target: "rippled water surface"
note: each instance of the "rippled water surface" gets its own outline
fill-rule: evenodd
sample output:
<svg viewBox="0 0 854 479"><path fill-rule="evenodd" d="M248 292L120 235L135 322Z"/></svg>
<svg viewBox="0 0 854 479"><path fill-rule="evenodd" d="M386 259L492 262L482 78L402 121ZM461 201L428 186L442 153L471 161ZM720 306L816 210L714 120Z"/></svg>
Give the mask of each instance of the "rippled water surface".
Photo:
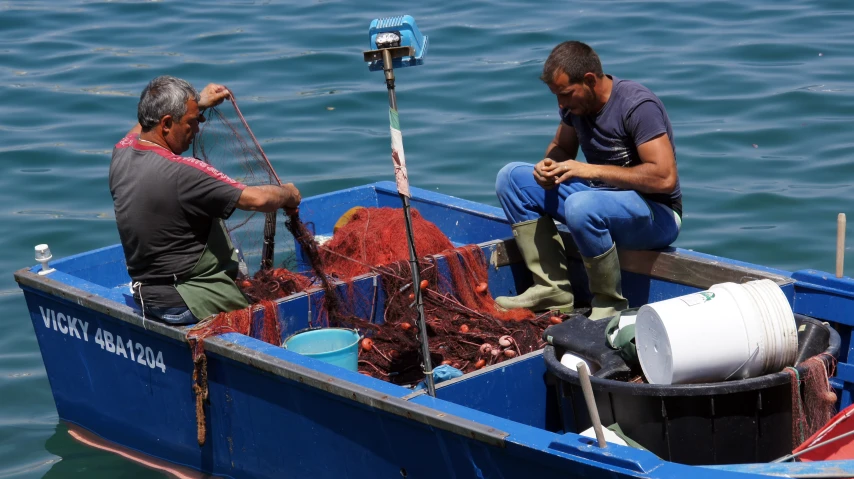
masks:
<svg viewBox="0 0 854 479"><path fill-rule="evenodd" d="M305 196L392 178L388 150L387 97L381 73L369 73L362 61L370 19L409 12L431 40L426 65L398 71L398 98L411 182L416 186L498 206L493 191L495 173L508 161L539 161L557 126L556 102L537 77L551 47L569 38L585 41L597 50L608 73L642 82L663 98L674 127L685 208L684 228L676 246L791 270L807 268L833 270L837 212L851 213L854 200L854 34L854 5L848 0L718 2L535 2L487 0L417 4L402 10L402 3L362 1L260 1L58 2L0 0L0 247L0 306L3 328L0 338L0 477L162 477L160 473L73 441L60 423L24 301L12 277L13 271L33 263L33 245L46 242L59 257L119 242L106 178L111 148L135 122L136 100L146 82L161 73L184 77L199 87L213 81L229 86L280 176L297 184Z"/></svg>

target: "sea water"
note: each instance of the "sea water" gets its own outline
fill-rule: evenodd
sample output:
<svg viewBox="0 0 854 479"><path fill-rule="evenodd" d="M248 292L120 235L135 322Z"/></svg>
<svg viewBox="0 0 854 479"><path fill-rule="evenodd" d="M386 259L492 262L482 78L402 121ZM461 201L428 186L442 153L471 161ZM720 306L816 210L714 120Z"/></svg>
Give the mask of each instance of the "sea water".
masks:
<svg viewBox="0 0 854 479"><path fill-rule="evenodd" d="M834 268L836 216L854 206L854 35L854 5L849 0L676 2L598 1L531 2L491 0L416 3L404 10L400 2L163 0L147 2L0 0L0 276L0 477L159 477L163 474L73 441L58 417L24 301L11 273L34 263L33 246L47 242L56 258L119 242L106 178L112 146L134 125L137 97L148 80L163 73L183 77L201 88L208 82L224 83L235 92L243 112L281 178L296 184L305 197L394 177L390 158L386 90L381 73L369 73L361 52L369 48L367 30L372 18L409 13L431 40L424 66L397 71L397 94L407 162L412 186L498 206L493 190L495 174L506 162L540 160L558 125L556 100L537 78L550 49L561 41L578 38L597 49L607 73L641 82L661 97L673 122L685 213L677 246L788 270Z"/></svg>

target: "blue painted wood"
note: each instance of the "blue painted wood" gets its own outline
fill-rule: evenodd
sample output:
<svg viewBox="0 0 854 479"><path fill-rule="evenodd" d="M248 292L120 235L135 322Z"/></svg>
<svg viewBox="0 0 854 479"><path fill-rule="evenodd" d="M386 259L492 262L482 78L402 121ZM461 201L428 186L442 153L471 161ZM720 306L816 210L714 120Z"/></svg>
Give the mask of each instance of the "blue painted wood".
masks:
<svg viewBox="0 0 854 479"><path fill-rule="evenodd" d="M58 330L37 330L60 416L107 439L166 460L216 474L241 477L394 477L404 469L408 477L477 477L574 474L592 475L605 468L616 477L637 477L632 468L634 451L611 457L591 452L584 461L575 459L579 451L570 450L559 456L532 448L509 449L485 445L466 437L435 429L300 384L209 353L208 360L210 403L208 410L208 441L201 449L195 442L194 400L188 388L191 372L188 349L176 341L166 341L110 318L81 311L71 303L40 298L30 292L28 299L32 305L85 318L89 334L94 326L112 332L114 344L118 337L142 343L164 354L165 373L131 361L92 343L93 337L69 339ZM238 345L323 372L335 373L335 377L399 396L407 390L234 334L223 337L230 341L239 336ZM520 436L537 434L535 430L482 412L468 415ZM430 398L428 404L440 414L461 414L470 410ZM61 343L77 340L74 350Z"/></svg>
<svg viewBox="0 0 854 479"><path fill-rule="evenodd" d="M766 474L781 477L805 477L820 478L851 477L854 473L854 461L846 460L838 460L834 461L810 462L791 462L772 464L751 464L716 466L707 466L711 469L722 470L737 472Z"/></svg>
<svg viewBox="0 0 854 479"><path fill-rule="evenodd" d="M72 256L51 262L51 266L62 272L78 279L108 288L112 288L130 282L121 245L114 245Z"/></svg>
<svg viewBox="0 0 854 479"><path fill-rule="evenodd" d="M773 471L782 466L757 465L714 469L666 463L645 452L613 445L603 450L575 434L560 434L549 421L554 410L540 357L535 356L458 380L439 389L439 397L416 396L407 403L427 407L433 417L456 417L509 434L502 445L481 442L460 431L429 426L389 410L387 405L406 397L411 390L333 366L239 334L224 335L215 343L224 351L255 354L247 363L209 351L208 443L202 448L196 443L195 400L191 390L192 361L187 343L78 304L75 298L65 299L24 285L25 296L60 417L119 444L179 464L211 473L234 477L490 477L743 477ZM797 312L832 321L843 333L845 351L851 344L854 281L811 270L791 273L711 256L718 261L792 277L795 282L782 288ZM510 237L510 228L499 209L413 188L413 207L442 228L457 245ZM51 262L57 269L48 279L77 289L78 297L101 297L119 306L128 304L127 279L121 247L116 245ZM344 211L355 205L399 207L399 197L389 181L306 199L301 212L321 232L331 233L332 225ZM319 307L323 292L318 290L280 300L277 306L285 337L324 317ZM624 290L633 305L696 292L695 288L624 272ZM385 297L370 275L338 288L360 306L353 313L380 322ZM365 403L278 373L275 365L304 368L329 378L329 384L347 384L354 391L369 391L379 399ZM497 268L488 267L492 295L517 293L531 278L520 264ZM839 389L842 406L850 404L854 390L854 366L842 357L833 384ZM800 464L799 474L827 472L827 464ZM495 243L482 246L488 261L495 250ZM586 277L572 279L583 296ZM376 307L365 307L367 298L377 294ZM436 267L446 269L441 259Z"/></svg>
<svg viewBox="0 0 854 479"><path fill-rule="evenodd" d="M437 389L437 397L453 403L500 417L522 424L545 430L549 430L549 420L554 418L549 418L546 403L551 398L545 380L546 369L542 356L538 354L504 366L488 373L464 377Z"/></svg>

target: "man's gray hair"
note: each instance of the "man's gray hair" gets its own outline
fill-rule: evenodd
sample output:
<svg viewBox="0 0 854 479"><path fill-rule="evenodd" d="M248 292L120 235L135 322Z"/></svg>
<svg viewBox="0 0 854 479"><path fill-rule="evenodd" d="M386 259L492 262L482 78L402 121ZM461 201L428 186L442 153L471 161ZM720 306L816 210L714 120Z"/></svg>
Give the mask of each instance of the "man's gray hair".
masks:
<svg viewBox="0 0 854 479"><path fill-rule="evenodd" d="M164 75L151 80L141 93L138 108L138 120L144 132L149 131L157 125L162 117L170 114L175 121L179 121L187 113L186 102L192 98L199 102L200 95L186 80Z"/></svg>

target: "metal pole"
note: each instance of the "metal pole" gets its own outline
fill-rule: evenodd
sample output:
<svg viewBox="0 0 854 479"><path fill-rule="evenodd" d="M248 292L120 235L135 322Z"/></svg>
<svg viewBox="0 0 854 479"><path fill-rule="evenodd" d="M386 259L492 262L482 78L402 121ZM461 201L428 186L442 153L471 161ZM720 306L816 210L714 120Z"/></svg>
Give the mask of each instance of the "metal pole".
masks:
<svg viewBox="0 0 854 479"><path fill-rule="evenodd" d="M576 367L582 388L584 397L599 446L601 448L605 448L607 445L598 412L586 363L580 361Z"/></svg>
<svg viewBox="0 0 854 479"><path fill-rule="evenodd" d="M845 213L839 213L837 220L837 235L836 258L836 277L840 278L844 276L844 260L845 240L846 218Z"/></svg>
<svg viewBox="0 0 854 479"><path fill-rule="evenodd" d="M415 303L418 316L418 332L421 345L422 358L428 395L435 397L435 387L428 343L426 323L424 312L422 292L420 286L420 270L416 251L411 219L409 196L399 191L402 202L409 250L412 279L412 286L415 296ZM387 50L383 50L383 68L389 95L389 106L395 116L397 112L397 105L395 91L394 76L391 53ZM393 155L398 153L393 151Z"/></svg>

